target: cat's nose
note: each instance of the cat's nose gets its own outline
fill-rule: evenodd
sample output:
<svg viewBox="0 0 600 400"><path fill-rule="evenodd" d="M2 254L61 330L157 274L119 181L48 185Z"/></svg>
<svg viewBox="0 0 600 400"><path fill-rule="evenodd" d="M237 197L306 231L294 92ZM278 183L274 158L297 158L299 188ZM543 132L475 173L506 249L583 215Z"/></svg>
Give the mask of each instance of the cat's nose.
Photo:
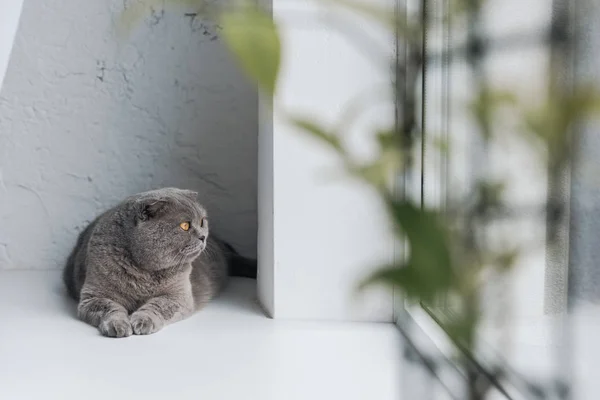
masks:
<svg viewBox="0 0 600 400"><path fill-rule="evenodd" d="M199 239L201 242L205 242L206 238L206 237L205 235L201 235L199 238Z"/></svg>

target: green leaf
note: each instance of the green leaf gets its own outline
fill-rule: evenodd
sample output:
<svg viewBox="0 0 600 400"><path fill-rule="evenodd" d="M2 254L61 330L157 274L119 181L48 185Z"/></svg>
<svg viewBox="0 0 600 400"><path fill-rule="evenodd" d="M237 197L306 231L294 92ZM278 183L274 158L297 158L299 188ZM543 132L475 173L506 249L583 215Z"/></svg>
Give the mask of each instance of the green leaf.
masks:
<svg viewBox="0 0 600 400"><path fill-rule="evenodd" d="M401 166L401 161L402 159L400 150L390 148L381 152L378 158L371 162L366 164L349 166L352 172L377 187L384 188L389 185L390 181L399 170Z"/></svg>
<svg viewBox="0 0 600 400"><path fill-rule="evenodd" d="M337 150L342 151L342 146L340 140L337 136L329 132L324 128L320 126L315 122L305 118L291 118L290 121L293 125L302 130L310 134L314 137L326 143Z"/></svg>
<svg viewBox="0 0 600 400"><path fill-rule="evenodd" d="M450 15L457 17L471 12L475 12L479 10L482 6L485 0L455 0L450 2Z"/></svg>
<svg viewBox="0 0 600 400"><path fill-rule="evenodd" d="M488 211L500 209L503 203L502 199L505 189L505 182L497 182L486 180L476 182L476 191L479 207L476 211L484 213Z"/></svg>
<svg viewBox="0 0 600 400"><path fill-rule="evenodd" d="M589 88L578 88L571 93L559 96L549 96L547 103L539 108L525 111L524 120L527 130L543 142L547 149L551 168L562 163L568 156L571 143L569 132L572 126L588 118L600 116L600 94L591 87Z"/></svg>
<svg viewBox="0 0 600 400"><path fill-rule="evenodd" d="M517 260L520 253L521 253L520 249L512 249L503 252L495 256L492 261L496 266L496 268L502 272L506 272L510 270L515 264Z"/></svg>
<svg viewBox="0 0 600 400"><path fill-rule="evenodd" d="M441 136L434 136L431 142L432 147L436 149L442 154L448 154L450 150L450 140Z"/></svg>
<svg viewBox="0 0 600 400"><path fill-rule="evenodd" d="M455 282L448 240L446 233L434 212L423 210L408 202L402 201L388 200L392 217L396 225L397 230L405 235L410 247L410 254L406 263L381 268L364 281L359 288L363 288L372 284L384 284L401 289L409 299L417 301L430 302L446 293L452 288Z"/></svg>
<svg viewBox="0 0 600 400"><path fill-rule="evenodd" d="M468 314L455 315L447 321L438 321L439 324L454 343L465 346L465 350L470 351L473 343L474 335L478 321L478 317L476 315L472 315Z"/></svg>
<svg viewBox="0 0 600 400"><path fill-rule="evenodd" d="M362 290L374 284L383 284L392 287L400 288L408 298L418 300L424 297L428 298L433 294L428 289L419 279L418 275L411 266L394 265L382 267L361 283L358 290Z"/></svg>
<svg viewBox="0 0 600 400"><path fill-rule="evenodd" d="M442 292L448 290L454 282L453 268L449 242L447 232L439 221L437 213L422 209L407 201L399 201L391 199L388 202L392 217L398 231L406 236L410 250L408 263L414 270L423 285L427 285L428 289Z"/></svg>
<svg viewBox="0 0 600 400"><path fill-rule="evenodd" d="M390 129L388 130L383 130L376 133L377 140L379 144L381 150L387 150L391 148L395 148L400 149L402 148L402 139L401 134L398 130L394 129Z"/></svg>
<svg viewBox="0 0 600 400"><path fill-rule="evenodd" d="M247 74L269 95L273 96L275 92L281 57L281 44L277 27L271 16L260 9L249 7L243 7L221 14L221 23L223 27L223 36L230 49L234 54Z"/></svg>
<svg viewBox="0 0 600 400"><path fill-rule="evenodd" d="M471 104L470 108L474 116L485 139L490 139L492 134L491 129L495 121L493 119L497 110L504 106L515 106L517 101L514 93L506 91L494 90L488 88L484 88L480 90L475 99Z"/></svg>

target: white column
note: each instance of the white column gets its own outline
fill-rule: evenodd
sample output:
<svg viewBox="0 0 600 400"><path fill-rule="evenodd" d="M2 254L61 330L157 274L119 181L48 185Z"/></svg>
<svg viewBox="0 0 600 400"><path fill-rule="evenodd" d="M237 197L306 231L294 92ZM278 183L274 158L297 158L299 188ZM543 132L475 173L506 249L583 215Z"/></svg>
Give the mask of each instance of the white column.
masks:
<svg viewBox="0 0 600 400"><path fill-rule="evenodd" d="M374 269L392 261L393 245L385 216L376 196L365 186L345 176L337 156L319 142L287 124L279 111L284 110L310 116L327 126L337 122L350 100L379 87L381 96L390 88L390 69L395 46L393 36L368 19L349 14L329 16L312 1L273 0L273 14L281 29L283 48L282 69L273 114L268 104L264 104L259 146L259 296L264 309L275 318L328 320L379 321L392 322L392 292L383 290L372 290L360 296L354 295L357 284ZM392 101L382 104L369 101L370 111L345 133L350 148L367 159L372 153L374 142L370 136L377 128L389 128L393 122ZM390 0L378 0L370 2L384 4Z"/></svg>
<svg viewBox="0 0 600 400"><path fill-rule="evenodd" d="M18 24L21 12L23 0L2 0L0 7L0 89L1 87L7 67Z"/></svg>

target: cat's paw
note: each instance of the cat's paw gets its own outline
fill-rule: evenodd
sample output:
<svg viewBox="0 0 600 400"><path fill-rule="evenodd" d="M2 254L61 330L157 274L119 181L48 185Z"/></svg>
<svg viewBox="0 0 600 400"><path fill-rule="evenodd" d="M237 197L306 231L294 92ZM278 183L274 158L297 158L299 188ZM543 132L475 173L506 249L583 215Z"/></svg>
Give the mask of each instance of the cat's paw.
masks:
<svg viewBox="0 0 600 400"><path fill-rule="evenodd" d="M162 325L158 319L143 311L136 311L131 316L131 323L133 328L133 332L137 335L146 335L154 333L161 329Z"/></svg>
<svg viewBox="0 0 600 400"><path fill-rule="evenodd" d="M122 316L120 317L114 317L106 319L100 322L99 327L101 334L108 337L112 337L119 338L131 336L133 332L132 326L127 317Z"/></svg>

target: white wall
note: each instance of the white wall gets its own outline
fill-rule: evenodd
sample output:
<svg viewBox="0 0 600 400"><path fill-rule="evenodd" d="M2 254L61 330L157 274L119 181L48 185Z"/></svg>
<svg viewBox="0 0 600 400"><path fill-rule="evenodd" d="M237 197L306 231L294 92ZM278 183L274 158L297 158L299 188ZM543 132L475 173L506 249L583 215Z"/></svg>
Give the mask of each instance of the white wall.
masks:
<svg viewBox="0 0 600 400"><path fill-rule="evenodd" d="M22 8L22 0L4 0L0 6L0 89L1 87L10 55Z"/></svg>
<svg viewBox="0 0 600 400"><path fill-rule="evenodd" d="M97 214L129 194L157 187L170 185L198 189L212 216L217 230L244 254L254 255L256 250L257 98L255 90L242 75L219 39L220 27L184 15L185 9L157 10L136 28L131 38L119 41L115 34L115 24L127 0L28 0L25 5L10 64L0 98L0 268L60 268L79 231Z"/></svg>
<svg viewBox="0 0 600 400"><path fill-rule="evenodd" d="M393 39L365 20L340 16L344 25L350 27L350 35L318 19L324 16L310 1L273 0L274 19L281 25L284 47L279 90L275 100L276 113L271 121L269 115L263 125L260 162L261 196L273 198L273 204L260 205L260 258L259 287L262 304L274 318L392 321L392 296L390 292L374 291L362 297L356 297L354 290L359 281L380 265L391 261L393 249L382 210L373 194L362 185L343 177L338 159L320 143L287 125L279 111L283 109L314 117L328 125L337 121L349 100L374 87L389 85L390 78L388 74L394 47ZM374 142L368 138L374 127L389 128L393 114L390 101L385 108L375 107L345 136L353 150L368 158ZM360 50L355 45L364 41L377 46ZM377 60L369 52L379 48L381 59Z"/></svg>

